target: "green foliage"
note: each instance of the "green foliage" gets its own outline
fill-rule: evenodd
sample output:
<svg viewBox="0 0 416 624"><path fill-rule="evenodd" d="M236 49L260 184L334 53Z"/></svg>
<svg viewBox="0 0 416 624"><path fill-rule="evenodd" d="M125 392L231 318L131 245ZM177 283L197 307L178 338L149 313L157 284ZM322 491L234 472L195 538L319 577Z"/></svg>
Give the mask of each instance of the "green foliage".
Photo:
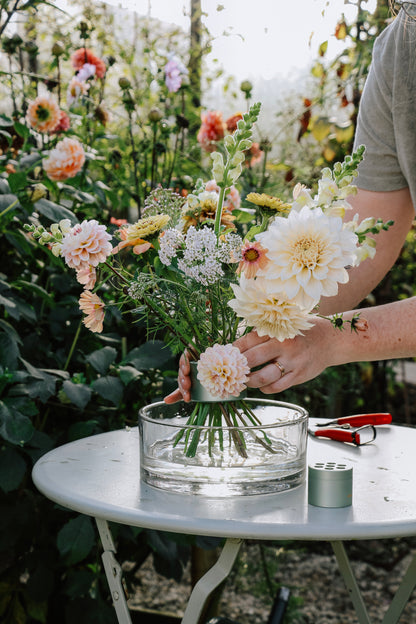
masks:
<svg viewBox="0 0 416 624"><path fill-rule="evenodd" d="M42 0L0 2L3 66L13 68L0 74L3 101L8 110L0 116L0 246L2 257L0 272L0 560L0 620L6 624L115 622L92 521L54 505L36 490L31 481L32 465L50 449L79 438L135 424L138 408L164 395L175 387L177 363L166 343L163 328L151 337L133 313L121 314L107 283L99 294L111 306L103 333L90 333L81 322L78 301L82 287L63 270L63 262L45 244L42 248L22 226L29 221L47 231L51 224L68 218L72 225L93 217L116 230L120 219L132 221L164 200L155 187L176 189L178 206L199 176L208 181L212 162L195 137L201 115L186 78L177 93L168 91L163 70L171 50L181 59L186 53L183 34L174 30L161 32L145 23L131 25L132 41L114 41L112 16L104 6L99 9L83 1L83 21L79 23ZM300 171L313 181L324 143L313 137L312 128L303 118L304 136L299 137L299 154L282 145L282 159L270 163L271 144L265 141L246 150L239 183L244 206L237 212L240 223L253 219L243 200L249 191L291 187ZM352 413L367 405L369 397L380 396L368 380L373 376L366 365L328 371L323 377L288 393L284 398L305 405L314 416ZM152 552L159 572L179 579L189 554L190 538L118 526L114 527L120 559L140 564ZM61 135L36 132L26 120L27 104L48 87L70 118L70 128ZM104 78L90 77L88 91L70 107L64 96L73 75L70 54L84 45L105 58L107 70ZM77 139L85 146L86 162L75 176L53 181L45 174L44 159L64 136ZM391 274L390 293L399 298L414 293L416 263L410 238L396 272ZM9 34L13 9L25 23L26 42ZM312 104L323 117L329 93L322 88ZM335 127L326 135L325 123L320 123L320 131L331 148ZM350 142L343 140L337 143L336 157L343 156ZM370 39L361 45L360 58L369 59ZM346 41L345 54L338 59L338 70L350 52L351 42ZM201 547L210 547L218 542L194 538ZM225 154L225 145L219 140L216 145ZM252 91L246 83L247 104ZM364 65L351 61L351 70ZM357 78L363 83L365 72Z"/></svg>

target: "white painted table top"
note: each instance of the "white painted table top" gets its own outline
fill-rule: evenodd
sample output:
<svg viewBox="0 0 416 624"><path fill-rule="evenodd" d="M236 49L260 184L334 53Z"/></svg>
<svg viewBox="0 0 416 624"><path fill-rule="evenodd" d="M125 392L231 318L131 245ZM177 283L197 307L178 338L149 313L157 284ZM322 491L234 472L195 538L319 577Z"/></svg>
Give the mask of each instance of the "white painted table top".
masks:
<svg viewBox="0 0 416 624"><path fill-rule="evenodd" d="M383 538L410 535L416 535L416 429L394 425L377 427L377 439L370 445L357 447L334 441L308 438L308 465L320 461L349 462L353 464L353 505L345 508L320 508L307 504L307 484L287 492L265 495L215 498L169 493L147 486L140 481L139 456L139 433L137 428L115 431L90 437L67 444L51 451L38 460L33 470L33 482L45 496L63 506L84 514L123 524L174 532L211 536L264 539L338 540Z"/></svg>

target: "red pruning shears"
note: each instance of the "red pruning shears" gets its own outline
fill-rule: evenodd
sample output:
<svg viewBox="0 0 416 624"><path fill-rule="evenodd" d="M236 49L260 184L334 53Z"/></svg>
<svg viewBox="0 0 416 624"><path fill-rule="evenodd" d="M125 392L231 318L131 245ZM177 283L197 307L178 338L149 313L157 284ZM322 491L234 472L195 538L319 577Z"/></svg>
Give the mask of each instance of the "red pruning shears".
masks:
<svg viewBox="0 0 416 624"><path fill-rule="evenodd" d="M315 437L322 437L343 442L350 443L360 446L372 442L376 436L376 431L375 426L392 423L392 416L388 413L374 413L370 414L361 414L344 417L325 423L317 424L318 430L308 432ZM319 428L322 427L327 427L333 425L331 428Z"/></svg>

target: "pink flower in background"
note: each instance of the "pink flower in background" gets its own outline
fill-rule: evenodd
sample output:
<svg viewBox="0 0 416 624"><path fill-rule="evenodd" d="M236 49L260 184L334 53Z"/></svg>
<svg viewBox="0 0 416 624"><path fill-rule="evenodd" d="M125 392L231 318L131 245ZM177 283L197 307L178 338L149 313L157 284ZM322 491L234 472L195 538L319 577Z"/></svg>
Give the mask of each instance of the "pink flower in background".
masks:
<svg viewBox="0 0 416 624"><path fill-rule="evenodd" d="M80 70L85 64L90 64L95 66L96 70L96 74L97 78L104 78L106 71L106 67L105 62L93 53L90 49L86 48L80 48L73 53L71 57L71 61L72 65L76 70Z"/></svg>
<svg viewBox="0 0 416 624"><path fill-rule="evenodd" d="M86 315L83 322L90 331L97 333L101 333L103 329L103 322L105 314L105 304L99 297L88 290L84 290L79 299L79 307Z"/></svg>
<svg viewBox="0 0 416 624"><path fill-rule="evenodd" d="M251 370L248 366L246 357L235 347L231 344L224 345L216 344L212 347L208 347L201 355L197 367L198 373L197 378L208 392L219 399L223 399L233 396L238 396L246 387L245 382L249 380L247 376Z"/></svg>
<svg viewBox="0 0 416 624"><path fill-rule="evenodd" d="M29 104L26 116L28 122L31 127L39 132L47 133L53 131L60 121L61 110L57 102L52 95L48 94L44 95L41 95L31 102Z"/></svg>
<svg viewBox="0 0 416 624"><path fill-rule="evenodd" d="M83 269L90 266L95 267L100 263L105 261L108 256L112 253L111 235L107 233L105 225L101 225L95 220L84 220L83 222L72 227L68 233L63 238L60 252L68 266L77 270Z"/></svg>
<svg viewBox="0 0 416 624"><path fill-rule="evenodd" d="M197 136L197 139L203 149L208 152L212 152L216 150L216 142L224 138L225 130L225 124L223 120L222 113L218 111L209 111L201 115L202 123Z"/></svg>
<svg viewBox="0 0 416 624"><path fill-rule="evenodd" d="M183 65L179 64L175 59L170 59L166 64L164 69L165 73L165 83L170 93L176 93L180 88L182 83Z"/></svg>
<svg viewBox="0 0 416 624"><path fill-rule="evenodd" d="M97 276L95 267L88 265L84 265L76 271L76 278L79 283L84 285L84 290L92 290L95 285Z"/></svg>
<svg viewBox="0 0 416 624"><path fill-rule="evenodd" d="M241 199L240 194L237 188L234 185L229 188L224 204L224 208L232 211L240 208L241 204Z"/></svg>
<svg viewBox="0 0 416 624"><path fill-rule="evenodd" d="M66 95L67 105L71 106L77 102L79 97L83 96L87 94L90 87L90 84L82 80L81 80L76 76L72 78L72 79L68 86Z"/></svg>
<svg viewBox="0 0 416 624"><path fill-rule="evenodd" d="M255 142L253 142L251 146L246 152L246 164L250 166L253 166L257 164L261 161L263 156L263 152L260 148L260 147L259 143Z"/></svg>
<svg viewBox="0 0 416 624"><path fill-rule="evenodd" d="M51 132L51 133L56 134L62 133L68 131L70 127L70 119L68 115L65 111L61 110L60 113L60 118L58 123Z"/></svg>
<svg viewBox="0 0 416 624"><path fill-rule="evenodd" d="M50 179L56 181L61 181L75 176L81 170L85 160L85 155L84 148L78 140L67 137L57 143L55 148L50 151L48 158L43 160L43 167L45 172Z"/></svg>
<svg viewBox="0 0 416 624"><path fill-rule="evenodd" d="M269 261L266 254L268 250L262 246L259 242L254 242L246 241L243 246L241 251L242 255L242 259L239 264L237 272L244 272L246 278L249 279L254 278L259 269L265 269Z"/></svg>
<svg viewBox="0 0 416 624"><path fill-rule="evenodd" d="M215 179L211 179L213 180L208 181L205 186L205 190L209 192L214 192L218 193L220 192L220 188L217 183Z"/></svg>
<svg viewBox="0 0 416 624"><path fill-rule="evenodd" d="M94 65L90 63L85 63L77 73L76 76L77 79L84 82L95 75L97 70L96 65Z"/></svg>

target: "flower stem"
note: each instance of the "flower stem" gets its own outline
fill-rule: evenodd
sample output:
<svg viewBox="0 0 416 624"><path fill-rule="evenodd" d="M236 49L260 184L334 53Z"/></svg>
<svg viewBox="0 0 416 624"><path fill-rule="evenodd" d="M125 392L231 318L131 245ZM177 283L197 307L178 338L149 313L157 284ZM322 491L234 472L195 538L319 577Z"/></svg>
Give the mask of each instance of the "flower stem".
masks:
<svg viewBox="0 0 416 624"><path fill-rule="evenodd" d="M72 342L71 347L66 360L63 370L66 371L72 358L75 349L80 333L82 325L82 321L80 321L76 332Z"/></svg>

